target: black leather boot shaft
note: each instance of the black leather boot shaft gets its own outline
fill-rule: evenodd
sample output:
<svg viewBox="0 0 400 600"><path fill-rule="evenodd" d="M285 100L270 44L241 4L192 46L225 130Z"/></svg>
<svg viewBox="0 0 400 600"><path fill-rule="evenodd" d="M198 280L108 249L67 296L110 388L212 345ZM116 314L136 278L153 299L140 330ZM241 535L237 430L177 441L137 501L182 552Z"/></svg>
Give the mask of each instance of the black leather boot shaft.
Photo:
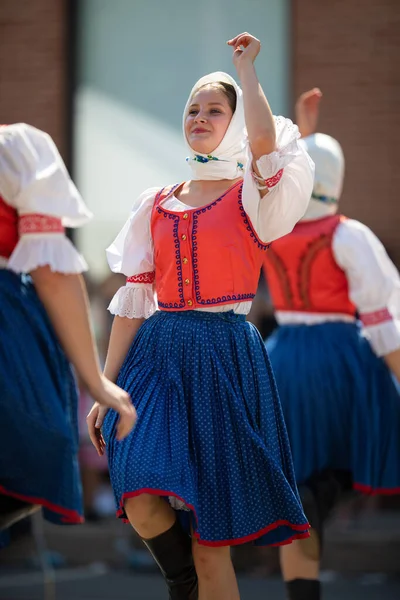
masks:
<svg viewBox="0 0 400 600"><path fill-rule="evenodd" d="M287 596L288 600L321 600L321 592L320 583L318 580L302 579L294 579L286 582Z"/></svg>
<svg viewBox="0 0 400 600"><path fill-rule="evenodd" d="M142 540L149 550L157 563L163 575L168 587L170 600L198 600L198 589L197 576L194 565L192 553L191 539L182 528L178 519L170 529L156 537L146 540Z"/></svg>

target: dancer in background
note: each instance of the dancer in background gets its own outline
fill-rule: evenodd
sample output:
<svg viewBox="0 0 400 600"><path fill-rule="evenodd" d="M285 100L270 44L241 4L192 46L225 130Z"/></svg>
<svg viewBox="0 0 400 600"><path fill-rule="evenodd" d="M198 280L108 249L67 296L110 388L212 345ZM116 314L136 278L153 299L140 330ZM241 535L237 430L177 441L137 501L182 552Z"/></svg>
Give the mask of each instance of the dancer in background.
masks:
<svg viewBox="0 0 400 600"><path fill-rule="evenodd" d="M237 599L239 594L228 547L257 539L259 544L283 544L308 535L308 525L299 502L284 423L268 357L258 331L245 320L255 293L268 242L288 233L305 212L312 189L313 164L298 144L299 130L288 119L273 117L257 78L253 63L260 50L260 41L246 33L230 40L241 89L229 75L219 72L200 78L190 93L183 115L184 136L188 149L191 180L178 185L145 191L134 204L131 216L107 253L112 270L128 276L127 286L118 291L110 307L115 316L104 373L130 392L139 415L136 429L120 446L115 443L115 414L110 410L104 421L103 429L119 516L129 520L152 553L164 573L172 598ZM101 426L104 412L95 407L89 417L92 437L100 453L104 450L104 440L97 437L95 426ZM180 527L186 514L192 529L194 567L189 534ZM157 292L159 311L155 313L154 287Z"/></svg>
<svg viewBox="0 0 400 600"><path fill-rule="evenodd" d="M400 277L380 242L368 227L337 212L344 176L344 157L339 143L331 137L316 131L321 91L314 89L301 96L296 106L297 120L305 148L315 163L315 181L310 203L305 215L290 234L276 241L266 255L264 266L279 327L266 342L273 367L290 441L296 477L305 512L312 526L311 537L281 549L281 563L289 600L320 600L319 568L324 524L342 491L351 488L367 494L400 494L400 398L395 379L400 380Z"/></svg>
<svg viewBox="0 0 400 600"><path fill-rule="evenodd" d="M135 420L135 413L128 394L106 379L101 373L90 327L86 291L80 273L86 269L86 264L65 235L64 226L77 227L88 221L91 216L70 178L54 143L47 134L26 124L0 126L0 432L0 528L4 528L29 513L36 506L42 506L45 518L56 523L78 523L83 521L80 480L78 466L77 391L70 361L98 404L114 408L119 416L118 438L122 439L130 432Z"/></svg>

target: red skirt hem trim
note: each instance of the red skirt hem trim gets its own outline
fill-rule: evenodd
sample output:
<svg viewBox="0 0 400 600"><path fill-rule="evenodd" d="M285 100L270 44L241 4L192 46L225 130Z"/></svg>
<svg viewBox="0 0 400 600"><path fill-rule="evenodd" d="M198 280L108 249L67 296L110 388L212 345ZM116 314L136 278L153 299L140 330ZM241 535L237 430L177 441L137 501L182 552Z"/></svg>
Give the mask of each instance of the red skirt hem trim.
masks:
<svg viewBox="0 0 400 600"><path fill-rule="evenodd" d="M374 496L382 495L386 496L395 495L400 495L400 487L390 488L374 488L368 485L359 483L353 483L353 489L364 494Z"/></svg>
<svg viewBox="0 0 400 600"><path fill-rule="evenodd" d="M308 523L301 525L293 524L286 520L279 520L271 524L252 534L238 538L227 540L209 541L201 538L197 531L194 531L194 535L200 545L212 547L227 546L233 546L243 544L252 541L281 526L286 526L298 532L288 539L269 546L275 546L286 545L297 539L301 539L308 538L310 534L307 530L311 528ZM138 490L124 493L121 498L120 503L120 507L117 512L117 516L120 517L124 514L123 504L126 499L138 496L144 493L152 495L163 496L172 496L183 502L194 514L196 522L198 522L196 511L193 505L189 504L181 497L175 493L169 491L150 488L142 488ZM129 522L127 519L123 518L123 522Z"/></svg>
<svg viewBox="0 0 400 600"><path fill-rule="evenodd" d="M77 511L65 508L51 502L45 499L26 495L8 490L0 485L0 494L6 495L31 504L39 505L62 516L61 522L67 524L79 524L84 522L84 517L77 512Z"/></svg>

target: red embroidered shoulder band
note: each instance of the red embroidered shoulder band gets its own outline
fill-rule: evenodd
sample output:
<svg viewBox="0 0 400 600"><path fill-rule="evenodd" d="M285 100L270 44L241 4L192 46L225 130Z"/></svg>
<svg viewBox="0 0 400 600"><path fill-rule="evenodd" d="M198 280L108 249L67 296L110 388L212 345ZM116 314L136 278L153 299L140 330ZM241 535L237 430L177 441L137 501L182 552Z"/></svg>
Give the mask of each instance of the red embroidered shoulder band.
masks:
<svg viewBox="0 0 400 600"><path fill-rule="evenodd" d="M58 218L40 214L26 214L19 217L18 227L20 236L21 235L40 233L64 233L65 229L62 224L62 220Z"/></svg>

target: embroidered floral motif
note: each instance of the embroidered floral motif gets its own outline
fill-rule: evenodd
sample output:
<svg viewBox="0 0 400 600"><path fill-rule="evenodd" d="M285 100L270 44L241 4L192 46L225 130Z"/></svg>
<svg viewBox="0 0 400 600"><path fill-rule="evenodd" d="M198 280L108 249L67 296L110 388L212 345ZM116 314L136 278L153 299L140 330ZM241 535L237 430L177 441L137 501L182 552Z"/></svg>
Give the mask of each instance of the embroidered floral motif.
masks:
<svg viewBox="0 0 400 600"><path fill-rule="evenodd" d="M387 308L385 308L380 310L368 313L360 314L360 319L362 322L365 327L376 325L393 320L392 316Z"/></svg>
<svg viewBox="0 0 400 600"><path fill-rule="evenodd" d="M311 196L312 198L325 203L328 204L338 204L338 200L333 197L329 197L324 195L319 195L313 192Z"/></svg>
<svg viewBox="0 0 400 600"><path fill-rule="evenodd" d="M21 215L19 219L18 227L20 235L24 235L38 233L64 233L65 231L61 219L45 215L31 213L33 214Z"/></svg>
<svg viewBox="0 0 400 600"><path fill-rule="evenodd" d="M129 283L136 283L151 284L154 282L155 278L155 272L146 272L127 278L126 282Z"/></svg>
<svg viewBox="0 0 400 600"><path fill-rule="evenodd" d="M218 158L211 155L208 155L205 157L201 155L195 155L193 159L195 162L206 163L210 162L211 161L219 161L219 159Z"/></svg>
<svg viewBox="0 0 400 600"><path fill-rule="evenodd" d="M265 184L268 189L272 188L278 184L282 177L283 173L283 168L282 168L273 176L272 177L265 180Z"/></svg>
<svg viewBox="0 0 400 600"><path fill-rule="evenodd" d="M186 160L188 163L191 159L195 162L203 163L204 164L213 161L225 162L227 161L222 161L218 158L211 155L204 156L200 155L194 155L194 157L187 157ZM237 161L237 166L240 170L244 170L244 166L242 162Z"/></svg>

